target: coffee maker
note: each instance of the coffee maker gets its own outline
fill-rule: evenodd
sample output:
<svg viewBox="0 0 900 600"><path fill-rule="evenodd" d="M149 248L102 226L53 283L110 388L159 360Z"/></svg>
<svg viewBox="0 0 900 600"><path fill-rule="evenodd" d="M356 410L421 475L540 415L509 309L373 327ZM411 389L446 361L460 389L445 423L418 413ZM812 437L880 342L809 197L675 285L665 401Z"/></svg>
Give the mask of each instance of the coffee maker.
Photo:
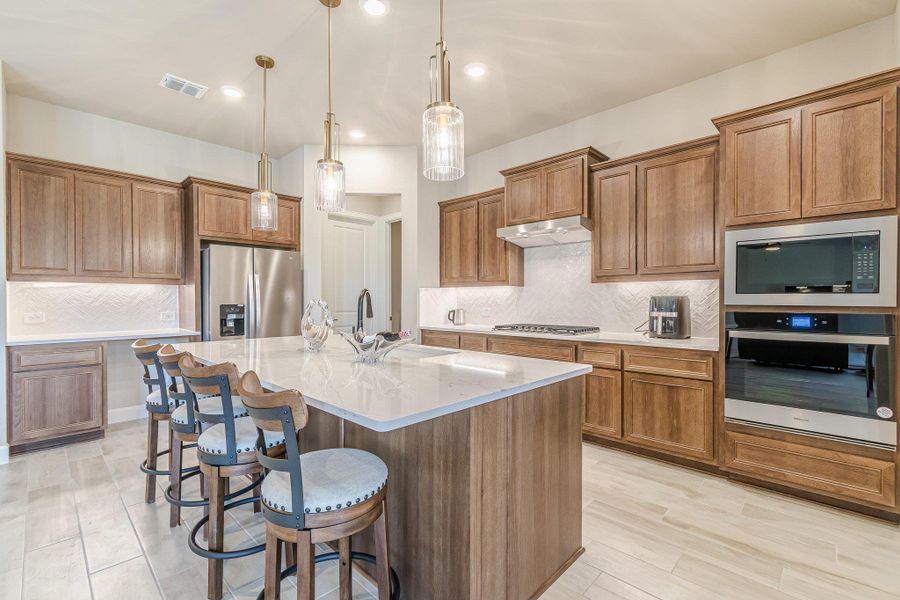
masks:
<svg viewBox="0 0 900 600"><path fill-rule="evenodd" d="M686 296L651 296L649 303L649 319L648 328L650 337L655 338L682 339L691 337L690 299Z"/></svg>

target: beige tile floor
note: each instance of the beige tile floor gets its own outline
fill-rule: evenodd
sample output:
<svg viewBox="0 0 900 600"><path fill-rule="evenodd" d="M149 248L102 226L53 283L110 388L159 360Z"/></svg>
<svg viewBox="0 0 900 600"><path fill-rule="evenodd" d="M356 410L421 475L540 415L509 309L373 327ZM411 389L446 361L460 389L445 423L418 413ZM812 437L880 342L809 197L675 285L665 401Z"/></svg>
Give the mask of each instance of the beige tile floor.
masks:
<svg viewBox="0 0 900 600"><path fill-rule="evenodd" d="M900 529L893 525L735 483L715 477L594 446L584 445L584 554L542 598L546 600L677 600L710 599L859 600L900 599ZM144 422L113 426L105 439L16 457L0 470L0 600L165 599L192 600L205 598L205 562L186 548L187 527L200 515L197 509L184 511L185 524L171 531L168 526L168 507L161 495L153 506L143 503L143 476L138 470L144 447ZM263 555L225 562L225 579L228 599L253 599L262 586ZM242 507L226 517L226 545L261 543L264 527L258 515ZM337 599L335 565L319 565L316 580L323 599ZM373 600L371 583L358 577L355 598ZM291 580L284 583L285 598L294 594ZM196 494L195 477L185 493Z"/></svg>

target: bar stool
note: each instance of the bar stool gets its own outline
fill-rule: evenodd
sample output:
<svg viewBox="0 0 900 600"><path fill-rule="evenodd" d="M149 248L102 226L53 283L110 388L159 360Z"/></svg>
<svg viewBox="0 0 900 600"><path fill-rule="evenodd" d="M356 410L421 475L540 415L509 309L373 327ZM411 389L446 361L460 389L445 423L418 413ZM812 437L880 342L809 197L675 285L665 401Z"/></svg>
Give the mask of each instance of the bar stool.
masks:
<svg viewBox="0 0 900 600"><path fill-rule="evenodd" d="M205 478L209 498L208 515L198 521L191 531L188 542L192 552L208 559L208 599L219 600L223 593L223 561L247 556L264 551L265 544L228 551L224 551L224 514L226 510L252 502L259 508L260 497L256 496L246 497L226 504L226 500L242 495L259 486L264 469L257 459L256 449L258 432L251 419L235 418L235 407L247 414L238 395L232 396L232 390L237 391L239 384L237 367L229 362L203 367L187 352L177 362L190 396L196 402L194 414L203 429L197 439L197 452L201 472ZM284 436L279 432L266 432L263 441L268 452L275 456L284 454ZM227 494L229 478L247 476L253 480L246 488ZM196 542L197 533L208 523L208 544L205 548ZM209 401L213 397L218 398L218 409L205 413L200 402Z"/></svg>
<svg viewBox="0 0 900 600"><path fill-rule="evenodd" d="M145 503L154 503L156 498L156 476L169 476L171 471L157 469L158 457L171 453L173 434L169 428L169 448L162 451L158 451L158 440L159 422L169 420L173 409L177 408L178 399L172 394L184 391L183 387L178 389L176 382L168 380L158 360L157 353L161 346L160 344L149 344L143 339L138 339L130 346L144 369L143 383L148 386L149 392L144 402L148 413L147 443L146 458L139 468L146 474L145 489Z"/></svg>
<svg viewBox="0 0 900 600"><path fill-rule="evenodd" d="M388 469L380 458L364 450L345 448L322 450L299 454L299 433L308 423L308 411L302 394L297 391L265 392L255 372L249 370L240 380L241 397L259 431L258 441L271 434L282 436L285 442L286 457L277 457L262 443L257 448L258 461L269 471L260 487L266 524L265 600L279 599L281 572L280 544L296 544L297 600L315 599L315 563L331 557L315 556L315 544L338 541L340 564L340 599L348 600L352 597L352 559L365 559L374 557L351 552L351 536L374 524L376 554L374 558L379 600L389 600L391 596L391 580L394 579L395 597L399 597L399 586L389 566L385 504Z"/></svg>

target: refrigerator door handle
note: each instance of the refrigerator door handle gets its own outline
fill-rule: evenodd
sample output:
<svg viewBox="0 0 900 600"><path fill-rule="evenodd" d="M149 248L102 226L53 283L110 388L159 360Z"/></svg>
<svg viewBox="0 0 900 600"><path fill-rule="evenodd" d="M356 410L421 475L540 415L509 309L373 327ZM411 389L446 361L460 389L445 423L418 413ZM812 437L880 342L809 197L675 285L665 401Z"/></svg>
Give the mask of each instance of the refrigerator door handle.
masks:
<svg viewBox="0 0 900 600"><path fill-rule="evenodd" d="M255 290L255 275L251 272L247 277L247 289L245 313L246 333L246 338L256 338L256 306L255 301L256 297Z"/></svg>
<svg viewBox="0 0 900 600"><path fill-rule="evenodd" d="M260 280L258 274L255 273L251 275L253 282L253 286L254 294L253 298L254 312L254 338L259 337L261 325L260 296Z"/></svg>

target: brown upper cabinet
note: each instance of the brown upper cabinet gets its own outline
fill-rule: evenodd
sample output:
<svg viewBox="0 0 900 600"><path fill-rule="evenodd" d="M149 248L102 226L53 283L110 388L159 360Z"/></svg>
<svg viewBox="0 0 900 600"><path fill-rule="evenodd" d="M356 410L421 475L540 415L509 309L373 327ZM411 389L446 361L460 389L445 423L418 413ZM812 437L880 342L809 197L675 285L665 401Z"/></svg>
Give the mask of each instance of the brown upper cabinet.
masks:
<svg viewBox="0 0 900 600"><path fill-rule="evenodd" d="M579 215L589 216L590 188L588 174L589 166L609 159L593 148L589 147L501 171L505 179L506 226Z"/></svg>
<svg viewBox="0 0 900 600"><path fill-rule="evenodd" d="M894 70L765 106L713 119L722 138L722 197L726 225L741 225L896 208L897 118L897 88L900 70Z"/></svg>
<svg viewBox="0 0 900 600"><path fill-rule="evenodd" d="M182 279L183 213L181 188L175 184L100 169L17 155L8 155L8 235L7 272L10 280L30 280L147 282L160 281L180 283Z"/></svg>
<svg viewBox="0 0 900 600"><path fill-rule="evenodd" d="M632 275L636 274L636 167L633 163L620 166L598 170L592 173L592 272L594 280L611 276Z"/></svg>
<svg viewBox="0 0 900 600"><path fill-rule="evenodd" d="M663 156L642 161L637 166L638 245L638 271L642 274L651 274L714 271L718 269L717 236L717 180L718 140L713 140L696 147L682 150Z"/></svg>
<svg viewBox="0 0 900 600"><path fill-rule="evenodd" d="M502 188L478 194L446 201L440 203L440 281L442 287L488 285L523 285L524 275L523 249L497 237L496 230L505 226L504 192Z"/></svg>
<svg viewBox="0 0 900 600"><path fill-rule="evenodd" d="M75 173L68 169L10 159L8 169L9 176L8 205L8 277L13 280L19 276L44 276L49 278L74 276L76 271L75 248Z"/></svg>
<svg viewBox="0 0 900 600"><path fill-rule="evenodd" d="M712 136L596 165L591 168L592 220L592 278L594 282L667 274L694 274L705 277L718 270L717 195L717 159L718 137Z"/></svg>
<svg viewBox="0 0 900 600"><path fill-rule="evenodd" d="M196 215L194 232L199 239L265 246L283 247L300 250L300 225L301 221L300 198L278 194L278 223L277 230L273 232L256 231L251 228L251 199L252 189L216 182L193 178L188 178L182 183L193 205L192 214Z"/></svg>

